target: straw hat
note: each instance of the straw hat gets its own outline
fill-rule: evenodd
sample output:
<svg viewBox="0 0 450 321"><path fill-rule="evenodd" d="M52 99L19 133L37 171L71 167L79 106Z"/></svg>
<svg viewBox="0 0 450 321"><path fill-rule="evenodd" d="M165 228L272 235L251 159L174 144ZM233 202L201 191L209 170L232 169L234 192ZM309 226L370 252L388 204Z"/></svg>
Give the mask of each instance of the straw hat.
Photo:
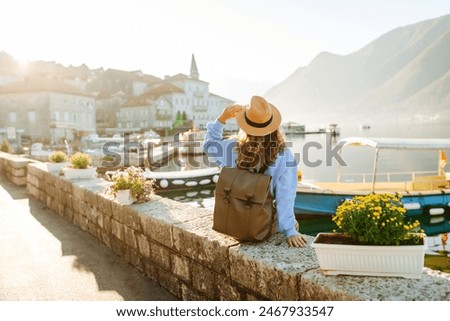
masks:
<svg viewBox="0 0 450 321"><path fill-rule="evenodd" d="M266 101L263 97L257 96L253 96L251 99L250 104L246 105L243 110L236 115L236 121L240 128L249 135L258 136L264 136L273 132L279 128L282 119L279 110L274 106Z"/></svg>

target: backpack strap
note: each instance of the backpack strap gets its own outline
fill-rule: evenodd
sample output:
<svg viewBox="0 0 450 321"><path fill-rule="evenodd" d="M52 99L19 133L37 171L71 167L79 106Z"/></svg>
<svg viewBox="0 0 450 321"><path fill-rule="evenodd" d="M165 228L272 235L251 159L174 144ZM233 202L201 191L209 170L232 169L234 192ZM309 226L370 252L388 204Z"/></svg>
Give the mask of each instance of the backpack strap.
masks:
<svg viewBox="0 0 450 321"><path fill-rule="evenodd" d="M229 204L229 194L231 191L232 186L240 171L236 168L224 167L222 170L221 175L228 175L232 176L230 177L226 180L225 181L225 186L223 187L224 195L224 201Z"/></svg>

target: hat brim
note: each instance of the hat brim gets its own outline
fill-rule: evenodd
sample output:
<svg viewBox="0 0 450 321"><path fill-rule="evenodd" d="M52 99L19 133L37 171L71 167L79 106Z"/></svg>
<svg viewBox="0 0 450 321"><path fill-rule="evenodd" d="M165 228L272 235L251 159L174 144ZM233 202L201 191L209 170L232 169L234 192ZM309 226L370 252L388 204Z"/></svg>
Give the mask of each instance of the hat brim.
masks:
<svg viewBox="0 0 450 321"><path fill-rule="evenodd" d="M273 105L269 103L272 110L272 120L267 126L263 127L255 127L247 123L245 116L245 112L248 107L248 105L240 112L235 116L238 126L246 133L253 136L264 136L271 133L275 131L280 127L282 119L280 111Z"/></svg>

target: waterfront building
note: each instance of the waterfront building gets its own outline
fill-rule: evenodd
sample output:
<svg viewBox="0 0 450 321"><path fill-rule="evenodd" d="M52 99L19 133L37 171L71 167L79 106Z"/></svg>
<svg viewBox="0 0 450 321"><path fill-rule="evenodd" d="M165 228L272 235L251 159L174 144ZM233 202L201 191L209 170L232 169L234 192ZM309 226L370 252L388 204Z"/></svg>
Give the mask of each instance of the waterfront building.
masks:
<svg viewBox="0 0 450 321"><path fill-rule="evenodd" d="M61 143L66 139L70 141L76 138L96 132L95 115L95 104L94 97L85 91L58 80L36 76L32 78L25 78L21 81L8 84L0 87L0 109L3 115L0 119L0 128L11 127L24 130L23 135L35 140L53 143Z"/></svg>

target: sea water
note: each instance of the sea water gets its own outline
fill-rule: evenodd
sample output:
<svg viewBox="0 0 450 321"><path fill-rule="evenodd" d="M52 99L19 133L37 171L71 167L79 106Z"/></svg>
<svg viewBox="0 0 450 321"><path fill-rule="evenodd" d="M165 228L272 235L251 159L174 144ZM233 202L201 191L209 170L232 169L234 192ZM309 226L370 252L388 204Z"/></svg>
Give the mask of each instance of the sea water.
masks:
<svg viewBox="0 0 450 321"><path fill-rule="evenodd" d="M375 149L368 147L347 147L341 150L340 157L331 157L333 153L333 148L337 148L340 139L354 136L371 138L376 137L399 138L450 138L450 125L414 125L410 124L398 125L378 125L374 124L368 129L359 129L359 125L340 127L340 135L332 136L324 133L286 136L286 142L299 162L298 167L302 174L302 179L309 182L336 181L340 166L343 180L358 180L358 175L348 175L352 173L372 173L375 155ZM377 170L381 172L399 172L438 171L439 152L435 151L384 150L379 152ZM214 186L210 187L199 188L159 194L166 197L196 206L213 209L214 205ZM319 218L301 222L301 231L307 234L313 235L320 231L328 231L333 229L334 225L329 218ZM198 156L184 159L181 155L181 160L170 166L170 170L181 170L180 164L192 164L193 160L203 165L205 161L205 156ZM445 150L446 154L450 160L450 150ZM450 172L450 163L445 169Z"/></svg>

